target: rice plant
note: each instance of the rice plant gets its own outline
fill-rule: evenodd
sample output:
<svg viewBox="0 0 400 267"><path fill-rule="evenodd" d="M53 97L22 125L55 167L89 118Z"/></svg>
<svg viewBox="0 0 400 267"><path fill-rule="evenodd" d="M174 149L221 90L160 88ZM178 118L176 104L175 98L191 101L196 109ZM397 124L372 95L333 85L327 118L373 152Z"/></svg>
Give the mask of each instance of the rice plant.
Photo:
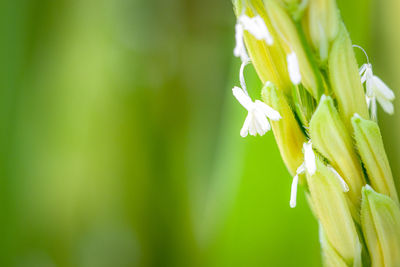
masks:
<svg viewBox="0 0 400 267"><path fill-rule="evenodd" d="M400 212L398 196L377 120L377 109L378 103L386 113L393 114L394 93L374 72L366 50L352 42L338 10L335 0L233 0L237 22L235 28L236 45L233 53L243 61L239 71L240 87L235 86L232 91L236 99L247 111L247 116L240 131L242 137L249 135L265 135L271 128L283 159L293 178L289 203L290 207L296 207L297 186L303 186L310 206L320 225L319 231L323 262L325 266L400 266ZM249 96L243 70L248 64L252 64L264 86L258 89L258 97ZM358 66L354 53L355 48L365 53L365 64Z"/></svg>

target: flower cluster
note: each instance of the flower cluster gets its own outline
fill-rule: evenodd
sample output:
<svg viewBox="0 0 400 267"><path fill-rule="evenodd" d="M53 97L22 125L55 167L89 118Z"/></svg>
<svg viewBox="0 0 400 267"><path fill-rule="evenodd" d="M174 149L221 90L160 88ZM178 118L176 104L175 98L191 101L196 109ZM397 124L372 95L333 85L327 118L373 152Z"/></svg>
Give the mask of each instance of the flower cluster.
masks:
<svg viewBox="0 0 400 267"><path fill-rule="evenodd" d="M296 205L298 184L303 185L308 200L319 222L323 259L327 266L364 266L364 253L375 266L400 266L400 230L400 217L399 200L377 121L377 103L389 114L394 113L394 93L381 79L374 74L366 52L360 46L352 45L349 35L341 20L335 0L311 0L305 1L279 0L233 0L237 17L234 54L242 60L239 72L240 87L234 87L232 91L237 100L248 112L240 132L241 137L263 135L272 129L283 160L293 177L289 204L293 209ZM251 98L246 87L244 68L251 63L263 84L260 100ZM362 49L368 61L359 68L354 53L354 46Z"/></svg>
<svg viewBox="0 0 400 267"><path fill-rule="evenodd" d="M258 134L262 136L271 129L268 119L277 121L282 118L278 111L275 110L262 101L258 100L253 101L249 95L246 85L244 75L244 67L251 62L247 52L244 38L245 30L256 39L265 42L266 45L273 46L274 40L264 21L260 15L249 17L243 12L238 18L235 28L236 45L234 49L234 55L241 58L242 62L239 73L239 77L241 88L235 86L232 90L233 94L241 105L246 109L248 113L240 132L241 137L245 137L249 134L255 136ZM376 119L377 115L376 100L380 103L384 111L390 114L394 111L393 104L390 102L394 100L394 93L381 79L373 74L372 70L372 66L364 49L359 46L353 45L359 48L365 53L368 63L362 65L359 71L361 81L366 87L366 102L371 114L372 119ZM315 171L315 156L313 153L311 139L303 145L304 157L304 162L297 168L293 179L290 206L295 208L296 204L295 198L297 194L298 176L302 174L306 169L312 176ZM301 74L298 59L296 54L291 48L286 57L287 63L287 72L293 85L299 85L301 82ZM340 182L345 192L349 190L348 186L344 180L336 170L331 166L328 168L333 172ZM266 81L266 86L270 85L270 81Z"/></svg>

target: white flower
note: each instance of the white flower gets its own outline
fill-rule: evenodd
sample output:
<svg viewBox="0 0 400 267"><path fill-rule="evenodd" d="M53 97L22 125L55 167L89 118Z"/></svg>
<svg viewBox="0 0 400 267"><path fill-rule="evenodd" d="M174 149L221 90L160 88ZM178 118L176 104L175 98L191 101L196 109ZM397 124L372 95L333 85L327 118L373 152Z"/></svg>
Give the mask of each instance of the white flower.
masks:
<svg viewBox="0 0 400 267"><path fill-rule="evenodd" d="M294 85L298 85L301 81L301 75L297 57L294 51L291 52L291 53L287 55L287 62L289 75L290 79Z"/></svg>
<svg viewBox="0 0 400 267"><path fill-rule="evenodd" d="M244 68L250 61L246 61L241 64L239 75L239 78L242 88L237 87L235 86L232 90L234 95L242 106L247 109L248 113L240 133L241 137L245 137L249 134L254 136L258 133L259 135L263 135L270 130L270 125L267 118L269 118L272 120L277 120L281 119L280 114L269 106L262 102L257 99L254 103L248 94L245 82L244 75Z"/></svg>
<svg viewBox="0 0 400 267"><path fill-rule="evenodd" d="M309 175L314 175L316 171L316 166L315 155L312 146L311 140L307 141L309 142L303 144L304 161L298 168L292 182L291 188L290 203L290 207L292 208L296 207L297 190L298 184L299 175L307 171ZM327 165L328 169L332 172L339 182L343 192L348 192L349 188L347 184L337 171L331 166Z"/></svg>
<svg viewBox="0 0 400 267"><path fill-rule="evenodd" d="M314 175L316 171L316 166L315 155L312 146L311 140L307 141L309 142L303 144L304 161L298 168L292 182L291 188L290 203L290 207L292 208L296 207L297 190L298 184L299 175L307 171L309 175ZM331 166L327 165L328 169L332 172L339 182L343 192L348 192L349 188L347 184L337 171Z"/></svg>
<svg viewBox="0 0 400 267"><path fill-rule="evenodd" d="M371 109L371 116L376 119L377 110L376 109L376 99L382 107L384 111L393 115L394 109L392 102L390 102L394 100L395 96L392 90L378 77L373 74L372 67L373 66L369 63L362 65L360 69L361 82L366 84L366 99L368 107Z"/></svg>
<svg viewBox="0 0 400 267"><path fill-rule="evenodd" d="M291 187L290 203L290 207L292 208L296 207L297 190L298 184L299 175L307 171L309 175L314 175L316 171L316 167L315 156L312 146L311 140L307 141L309 142L303 144L304 162L297 168L296 173L293 179Z"/></svg>
<svg viewBox="0 0 400 267"><path fill-rule="evenodd" d="M244 30L245 30L252 34L255 38L259 40L263 40L269 45L273 45L273 39L263 19L258 15L251 18L244 14L241 14L238 19L235 28L235 33L236 45L234 49L234 55L241 58L242 62L249 61L249 57L247 53L243 38L244 34Z"/></svg>
<svg viewBox="0 0 400 267"><path fill-rule="evenodd" d="M246 137L249 133L254 136L258 134L263 135L270 130L270 125L267 118L269 118L272 120L278 120L282 118L279 113L264 103L258 100L257 99L254 103L249 96L244 90L240 88L235 86L232 90L234 95L243 107L247 109L248 113L240 133L241 137Z"/></svg>

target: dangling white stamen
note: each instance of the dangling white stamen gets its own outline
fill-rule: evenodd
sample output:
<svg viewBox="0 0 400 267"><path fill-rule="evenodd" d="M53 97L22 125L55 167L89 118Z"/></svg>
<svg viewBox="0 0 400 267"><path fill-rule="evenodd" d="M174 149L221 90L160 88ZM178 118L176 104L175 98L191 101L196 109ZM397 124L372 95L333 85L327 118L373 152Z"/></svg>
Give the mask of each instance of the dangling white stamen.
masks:
<svg viewBox="0 0 400 267"><path fill-rule="evenodd" d="M372 65L370 63L366 63L362 65L359 70L359 74L361 78L361 83L365 83L367 81L372 79L373 78Z"/></svg>
<svg viewBox="0 0 400 267"><path fill-rule="evenodd" d="M297 203L297 196L298 178L298 174L296 174L293 179L291 187L290 205L291 208L295 208Z"/></svg>
<svg viewBox="0 0 400 267"><path fill-rule="evenodd" d="M338 180L342 188L343 192L348 192L349 190L349 188L347 184L341 176L333 167L328 165L328 168L333 172L335 176Z"/></svg>
<svg viewBox="0 0 400 267"><path fill-rule="evenodd" d="M273 45L273 39L263 19L258 15L251 18L244 14L239 16L239 17L235 26L235 35L236 45L234 49L234 55L241 58L242 62L249 61L249 57L245 46L244 39L244 30L247 30L251 34L258 40L263 40L269 45Z"/></svg>
<svg viewBox="0 0 400 267"><path fill-rule="evenodd" d="M372 91L374 91L374 95L381 106L385 112L389 114L393 114L394 112L394 108L392 102L395 98L395 96L392 90L378 77L374 75L372 78L371 84L369 86L367 80L367 86L372 88Z"/></svg>
<svg viewBox="0 0 400 267"><path fill-rule="evenodd" d="M310 140L309 142L303 144L305 168L310 175L314 175L316 171L316 161L314 152L312 148L312 144Z"/></svg>
<svg viewBox="0 0 400 267"><path fill-rule="evenodd" d="M243 25L242 25L238 22L235 27L235 35L236 45L234 49L234 55L241 58L242 62L246 62L249 61L249 56L248 56L244 42L243 36L244 32Z"/></svg>
<svg viewBox="0 0 400 267"><path fill-rule="evenodd" d="M372 66L369 62L368 56L365 50L361 47L357 45L352 45L363 51L367 59L367 63L362 65L359 71L361 78L361 83L366 85L366 99L367 105L371 112L371 117L375 120L377 116L377 112L376 101L378 101L381 106L386 113L393 114L394 108L392 102L390 102L394 100L395 96L392 90L378 77L374 75L372 70Z"/></svg>
<svg viewBox="0 0 400 267"><path fill-rule="evenodd" d="M287 55L287 62L289 75L290 79L294 85L298 85L301 81L301 75L300 71L297 57L294 51L293 51Z"/></svg>
<svg viewBox="0 0 400 267"><path fill-rule="evenodd" d="M251 18L244 14L239 17L239 21L243 26L244 30L246 30L250 33L258 40L264 40L268 45L272 45L273 43L273 39L264 21L261 17L260 15L255 15L257 16Z"/></svg>
<svg viewBox="0 0 400 267"><path fill-rule="evenodd" d="M377 120L377 110L376 97L371 97L367 95L366 94L366 98L367 106L370 110L371 119L375 121Z"/></svg>
<svg viewBox="0 0 400 267"><path fill-rule="evenodd" d="M292 208L296 207L297 201L297 197L298 181L299 177L298 176L305 171L304 164L304 163L300 165L296 171L296 174L293 179L291 187L290 203L290 207Z"/></svg>

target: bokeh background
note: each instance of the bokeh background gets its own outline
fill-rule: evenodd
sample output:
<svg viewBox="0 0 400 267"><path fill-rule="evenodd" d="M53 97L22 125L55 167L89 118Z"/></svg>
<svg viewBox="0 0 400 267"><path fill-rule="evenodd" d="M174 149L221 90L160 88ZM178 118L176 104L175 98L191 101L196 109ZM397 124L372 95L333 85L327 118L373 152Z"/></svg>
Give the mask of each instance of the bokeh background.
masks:
<svg viewBox="0 0 400 267"><path fill-rule="evenodd" d="M317 226L301 191L297 209L288 208L291 178L284 167L271 132L262 137L242 139L238 134L246 113L231 95L231 87L238 83L239 59L233 57L235 19L230 0L2 0L0 6L0 266L30 267L227 266L320 266ZM384 79L399 96L400 3L395 0L339 0L339 5L353 41L367 49L376 74ZM400 177L400 112L398 98L395 103L396 114L392 116L380 113L380 122L395 176ZM252 68L248 67L246 72L249 88L259 88L260 84ZM360 65L365 61L364 55L357 53Z"/></svg>

